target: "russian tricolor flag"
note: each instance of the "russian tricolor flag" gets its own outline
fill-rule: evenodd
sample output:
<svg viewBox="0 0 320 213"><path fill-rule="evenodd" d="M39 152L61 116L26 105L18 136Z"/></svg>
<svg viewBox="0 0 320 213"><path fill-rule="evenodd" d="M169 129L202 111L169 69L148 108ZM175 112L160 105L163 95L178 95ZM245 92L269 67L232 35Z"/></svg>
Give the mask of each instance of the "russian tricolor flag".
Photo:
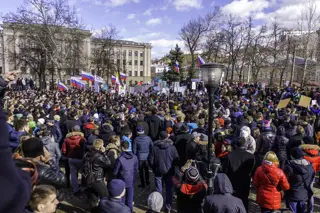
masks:
<svg viewBox="0 0 320 213"><path fill-rule="evenodd" d="M200 68L201 65L205 64L205 62L202 58L202 57L198 55L197 62L198 67Z"/></svg>
<svg viewBox="0 0 320 213"><path fill-rule="evenodd" d="M73 87L80 88L84 88L86 87L86 83L79 78L73 77L71 77L71 84Z"/></svg>
<svg viewBox="0 0 320 213"><path fill-rule="evenodd" d="M67 86L61 82L59 82L58 85L58 90L62 91L67 90L68 90Z"/></svg>
<svg viewBox="0 0 320 213"><path fill-rule="evenodd" d="M176 60L174 67L174 69L178 74L179 72L179 64Z"/></svg>
<svg viewBox="0 0 320 213"><path fill-rule="evenodd" d="M122 80L126 80L127 79L127 75L121 72L120 71L120 76Z"/></svg>
<svg viewBox="0 0 320 213"><path fill-rule="evenodd" d="M90 81L94 82L95 78L94 77L91 73L83 72L82 71L82 76L81 74L82 80L89 81Z"/></svg>
<svg viewBox="0 0 320 213"><path fill-rule="evenodd" d="M116 76L112 75L111 78L112 83L115 83L116 81Z"/></svg>

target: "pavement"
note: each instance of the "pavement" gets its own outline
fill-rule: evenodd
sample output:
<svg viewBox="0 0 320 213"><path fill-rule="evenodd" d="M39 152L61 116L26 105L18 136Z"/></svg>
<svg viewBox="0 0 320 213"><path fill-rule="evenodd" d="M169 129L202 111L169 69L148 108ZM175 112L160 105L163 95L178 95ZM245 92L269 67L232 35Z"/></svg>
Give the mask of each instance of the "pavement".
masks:
<svg viewBox="0 0 320 213"><path fill-rule="evenodd" d="M60 203L58 208L57 213L86 213L90 212L88 197L86 191L79 197L75 197L73 194L72 189L68 188L69 189L64 189L60 191L64 201ZM145 189L138 188L139 180L138 176L136 177L135 192L134 203L135 201L134 208L134 212L139 213L145 213L147 210L147 198L149 194L155 191L155 187L153 179L153 173L150 174L151 185ZM250 199L249 206L249 213L260 213L260 207L255 203L256 196L255 191L256 190L252 189L249 198ZM314 213L320 213L320 185L315 184L314 192L315 196L315 208ZM285 202L282 202L282 212L285 213L290 212L285 206ZM175 200L174 198L173 208L172 212L176 213L175 209Z"/></svg>

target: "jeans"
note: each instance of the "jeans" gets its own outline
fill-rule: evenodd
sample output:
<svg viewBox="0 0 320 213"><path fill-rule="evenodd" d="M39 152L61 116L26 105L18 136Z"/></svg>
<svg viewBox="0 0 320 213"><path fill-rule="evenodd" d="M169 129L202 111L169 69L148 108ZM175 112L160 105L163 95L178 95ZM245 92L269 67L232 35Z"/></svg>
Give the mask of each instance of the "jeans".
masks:
<svg viewBox="0 0 320 213"><path fill-rule="evenodd" d="M291 209L289 210L292 211L294 213L304 213L305 209L305 201L287 201L287 208Z"/></svg>
<svg viewBox="0 0 320 213"><path fill-rule="evenodd" d="M75 159L69 158L68 162L69 162L70 171L71 175L71 184L74 193L79 192L78 177L78 173L81 168L82 170L83 164L81 159Z"/></svg>
<svg viewBox="0 0 320 213"><path fill-rule="evenodd" d="M171 211L172 205L172 199L173 195L172 190L173 185L172 180L172 175L170 175L166 174L166 175L158 177L156 175L155 179L155 183L156 189L159 193L162 193L162 181L164 181L166 188L166 196L165 205L167 210Z"/></svg>
<svg viewBox="0 0 320 213"><path fill-rule="evenodd" d="M134 186L126 188L126 191L123 201L125 204L125 205L129 207L132 213L133 208L133 204L134 190Z"/></svg>
<svg viewBox="0 0 320 213"><path fill-rule="evenodd" d="M141 183L142 186L148 185L150 184L149 177L149 172L148 161L146 160L142 160L140 161L139 162L139 176Z"/></svg>

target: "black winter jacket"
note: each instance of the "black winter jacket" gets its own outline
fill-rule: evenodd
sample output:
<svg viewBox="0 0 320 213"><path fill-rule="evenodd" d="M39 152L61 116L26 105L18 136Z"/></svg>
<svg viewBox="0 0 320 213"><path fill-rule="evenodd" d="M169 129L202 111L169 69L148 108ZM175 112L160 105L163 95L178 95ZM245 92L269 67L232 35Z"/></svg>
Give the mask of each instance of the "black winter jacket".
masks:
<svg viewBox="0 0 320 213"><path fill-rule="evenodd" d="M305 187L304 180L308 188L311 184L314 178L315 174L311 163L304 159L297 159L295 160L290 160L288 164L285 166L284 171L287 177L288 181L290 185L290 189L288 190L286 195L289 200L292 201L307 201L310 194L308 193L309 191L310 190Z"/></svg>
<svg viewBox="0 0 320 213"><path fill-rule="evenodd" d="M277 129L277 135L275 141L274 150L280 161L284 161L288 159L287 156L287 146L289 142L289 139L285 137L285 128L283 126L279 126Z"/></svg>
<svg viewBox="0 0 320 213"><path fill-rule="evenodd" d="M275 142L276 134L271 130L265 130L261 133L260 138L260 145L261 146L257 147L257 152L262 155L264 156L268 151L272 150Z"/></svg>
<svg viewBox="0 0 320 213"><path fill-rule="evenodd" d="M155 141L159 139L159 135L162 128L162 123L161 119L157 116L156 115L152 115L148 118L147 122L149 126L149 135L153 141Z"/></svg>
<svg viewBox="0 0 320 213"><path fill-rule="evenodd" d="M143 160L147 160L151 149L152 149L153 145L152 139L148 136L143 134L144 135L140 135L134 139L133 148L133 152L136 156L137 155L139 161Z"/></svg>
<svg viewBox="0 0 320 213"><path fill-rule="evenodd" d="M295 135L290 138L289 137L289 142L287 146L287 152L288 156L290 156L290 152L292 148L298 147L303 144L303 139L304 135L302 134L297 134Z"/></svg>
<svg viewBox="0 0 320 213"><path fill-rule="evenodd" d="M152 168L155 174L155 176L162 176L169 173L173 175L174 173L174 167L176 163L179 159L179 155L174 145L173 147L173 142L169 139L165 140L160 140L155 142L152 150L150 154L148 159L150 167Z"/></svg>
<svg viewBox="0 0 320 213"><path fill-rule="evenodd" d="M94 182L103 182L105 173L107 170L111 165L111 163L106 154L107 153L101 153L101 152L94 149L92 149L87 152L83 159L84 163L89 160L92 164L92 170L94 178Z"/></svg>
<svg viewBox="0 0 320 213"><path fill-rule="evenodd" d="M191 143L192 139L193 138L191 134L187 133L184 133L177 135L175 139L175 146L178 152L180 158L179 163L179 167L181 167L185 164L188 159L187 152L187 146L190 152L191 148L192 150L192 146L189 146L189 143Z"/></svg>
<svg viewBox="0 0 320 213"><path fill-rule="evenodd" d="M205 202L203 209L203 212L206 213L246 213L246 210L242 202L239 198L232 196L233 190L232 184L231 183L229 179L225 174L221 173L216 176L216 177L214 181L214 194L206 197Z"/></svg>

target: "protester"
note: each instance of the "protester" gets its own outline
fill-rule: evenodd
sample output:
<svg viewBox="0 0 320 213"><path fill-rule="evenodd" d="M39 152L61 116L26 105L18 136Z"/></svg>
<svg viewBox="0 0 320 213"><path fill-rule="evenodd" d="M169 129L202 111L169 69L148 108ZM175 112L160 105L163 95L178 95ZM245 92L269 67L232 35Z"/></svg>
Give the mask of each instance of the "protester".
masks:
<svg viewBox="0 0 320 213"><path fill-rule="evenodd" d="M58 167L59 167L59 163L61 156L61 151L59 147L58 143L55 142L54 137L49 130L44 129L40 134L39 132L39 136L44 146L48 151L49 152L52 159L57 166Z"/></svg>
<svg viewBox="0 0 320 213"><path fill-rule="evenodd" d="M117 178L123 180L125 183L125 190L126 190L124 199L126 205L130 208L131 212L133 208L134 186L134 182L135 176L138 171L138 161L137 156L134 155L129 149L129 142L125 141L121 143L122 151L118 159L116 160L115 165L113 171L113 175Z"/></svg>
<svg viewBox="0 0 320 213"><path fill-rule="evenodd" d="M163 199L162 195L158 192L152 192L148 197L147 201L148 205L148 209L146 213L160 213L163 206Z"/></svg>
<svg viewBox="0 0 320 213"><path fill-rule="evenodd" d="M280 162L280 168L283 170L285 166L285 163L288 159L287 150L287 146L289 142L289 139L285 137L286 131L285 133L285 129L283 126L279 126L277 129L277 135L275 139L274 150Z"/></svg>
<svg viewBox="0 0 320 213"><path fill-rule="evenodd" d="M30 199L28 204L28 208L23 212L26 213L52 213L56 212L57 206L60 203L57 199L57 194L56 190L53 186L47 185L39 185L32 191Z"/></svg>
<svg viewBox="0 0 320 213"><path fill-rule="evenodd" d="M238 198L232 195L233 191L233 188L231 183L227 175L222 173L221 173L216 176L216 177L214 181L214 192L212 195L208 195L205 199L203 210L204 213L214 213L212 212L219 213L231 212L240 213L245 213L247 212L241 200Z"/></svg>
<svg viewBox="0 0 320 213"><path fill-rule="evenodd" d="M242 201L247 211L249 203L248 198L250 191L250 182L254 166L254 155L247 151L247 142L245 138L240 138L236 148L226 156L226 160L222 163L223 172L227 175L231 182L234 190L234 195L242 200Z"/></svg>
<svg viewBox="0 0 320 213"><path fill-rule="evenodd" d="M149 164L153 171L155 176L155 180L156 190L160 193L162 193L162 184L164 181L166 188L166 196L165 204L167 213L171 212L172 206L172 186L173 188L172 178L174 174L174 166L177 165L179 158L178 152L173 144L172 140L169 139L166 131L162 131L160 134L160 140L156 141L150 154L148 160Z"/></svg>
<svg viewBox="0 0 320 213"><path fill-rule="evenodd" d="M105 197L100 200L99 207L99 213L131 213L132 211L129 207L123 204L122 199L125 196L126 192L126 185L122 180L118 179L113 179L108 185L108 189L109 197Z"/></svg>
<svg viewBox="0 0 320 213"><path fill-rule="evenodd" d="M311 163L304 159L303 158L303 153L301 149L297 147L292 148L290 153L292 158L285 167L284 171L288 179L289 185L290 183L290 188L286 194L286 198L287 206L293 213L304 213L306 209L305 202L311 199L313 193L311 189L313 180L314 180L315 174ZM300 131L298 127L298 132Z"/></svg>
<svg viewBox="0 0 320 213"><path fill-rule="evenodd" d="M151 150L153 146L153 142L149 136L145 135L144 128L143 126L138 126L137 129L137 136L134 140L133 153L138 156L139 164L139 176L141 184L140 183L139 187L143 188L147 185L148 186L150 185L149 174L148 157Z"/></svg>
<svg viewBox="0 0 320 213"><path fill-rule="evenodd" d="M282 195L280 192L281 190L285 191L290 188L288 181L283 171L278 168L279 164L279 161L275 153L270 151L266 153L263 161L262 166L258 167L254 175L253 184L257 190L257 195L256 199L257 203L261 208L261 213L270 213L277 210L281 209L281 201Z"/></svg>
<svg viewBox="0 0 320 213"><path fill-rule="evenodd" d="M163 125L161 120L157 115L156 117L157 111L156 107L155 109L154 107L152 110L152 115L147 118L147 122L149 126L149 136L151 137L152 141L156 141L159 137L160 132L162 128L162 124Z"/></svg>

